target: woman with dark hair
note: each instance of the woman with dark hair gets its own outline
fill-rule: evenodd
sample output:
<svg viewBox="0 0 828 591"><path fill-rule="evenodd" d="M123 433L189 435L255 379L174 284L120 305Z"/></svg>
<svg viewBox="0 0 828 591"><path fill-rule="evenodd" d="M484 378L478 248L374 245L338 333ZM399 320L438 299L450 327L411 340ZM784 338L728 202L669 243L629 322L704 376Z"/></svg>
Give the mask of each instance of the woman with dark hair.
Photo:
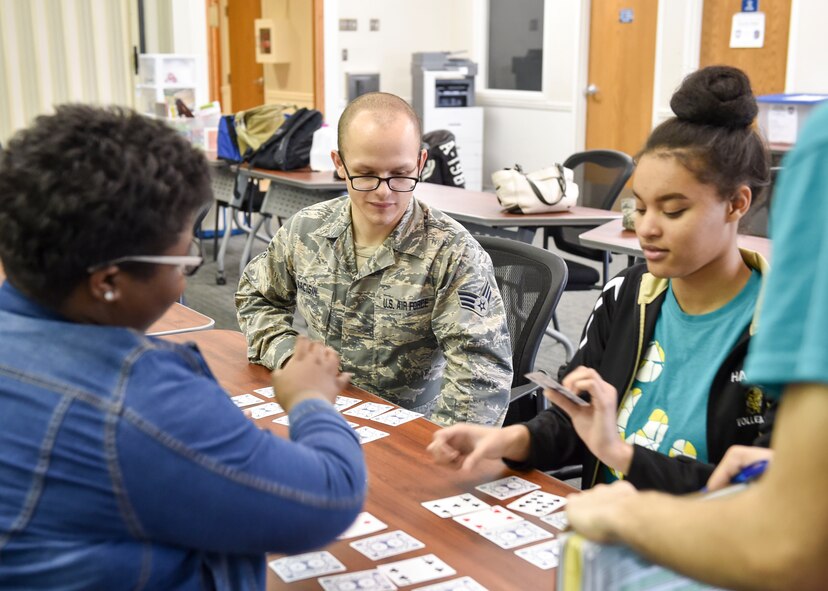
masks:
<svg viewBox="0 0 828 591"><path fill-rule="evenodd" d="M144 331L181 295L187 276L202 260L191 252L193 219L210 201L209 171L204 157L166 125L128 111L75 105L59 107L54 115L39 117L32 127L15 135L0 157L0 257L7 277L0 294L0 587L35 589L175 588L180 589L264 589L266 551L296 552L324 545L347 527L360 510L365 495L365 469L358 439L330 403L349 378L339 373L337 354L318 344L301 341L290 363L273 374L274 389L291 418L291 442L256 428L228 398L196 349L145 336Z"/></svg>
<svg viewBox="0 0 828 591"><path fill-rule="evenodd" d="M567 389L589 394L592 403L582 408L550 389L544 394L557 405L526 423L496 430L462 424L437 433L430 449L436 461L470 469L482 458L502 458L515 467L533 467L548 470L583 462L583 488L623 478L638 487L685 493L702 487L731 444L765 444L765 392L743 382L742 367L752 332L751 324L766 263L759 254L737 248L738 222L769 181L769 156L765 143L752 124L758 109L747 78L738 68L710 66L687 77L670 102L676 116L657 126L638 157L633 183L636 206L635 228L647 263L630 267L607 283L586 325L576 356L560 373Z"/></svg>

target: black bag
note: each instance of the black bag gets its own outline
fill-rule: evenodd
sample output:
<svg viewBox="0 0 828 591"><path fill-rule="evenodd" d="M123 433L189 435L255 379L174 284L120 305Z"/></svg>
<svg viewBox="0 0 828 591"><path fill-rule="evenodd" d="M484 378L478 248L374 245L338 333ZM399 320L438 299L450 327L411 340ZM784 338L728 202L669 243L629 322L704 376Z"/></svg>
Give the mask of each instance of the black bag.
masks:
<svg viewBox="0 0 828 591"><path fill-rule="evenodd" d="M456 148L456 142L454 134L447 130L435 130L424 135L422 139L427 146L428 158L422 174L422 181L432 183L465 188L465 179L463 169Z"/></svg>
<svg viewBox="0 0 828 591"><path fill-rule="evenodd" d="M274 134L246 159L251 167L275 170L291 170L308 167L310 159L310 153L314 132L322 126L323 118L322 113L313 109L301 108L288 118L277 130Z"/></svg>

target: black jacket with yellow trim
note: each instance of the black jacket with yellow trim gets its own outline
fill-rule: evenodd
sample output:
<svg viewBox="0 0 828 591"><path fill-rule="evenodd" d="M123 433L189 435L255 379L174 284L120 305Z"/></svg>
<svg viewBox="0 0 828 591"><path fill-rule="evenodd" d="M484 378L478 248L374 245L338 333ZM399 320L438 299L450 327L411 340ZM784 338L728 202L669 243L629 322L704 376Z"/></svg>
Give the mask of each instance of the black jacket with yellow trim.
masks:
<svg viewBox="0 0 828 591"><path fill-rule="evenodd" d="M675 493L695 492L703 486L727 449L734 444L768 446L774 409L761 388L744 383L743 367L753 327L753 322L747 326L715 375L709 395L707 418L708 464L685 456L672 458L636 445L630 470L626 477L638 489L655 489ZM581 365L593 368L619 392L619 407L631 385L644 353L653 337L659 313L667 292L668 281L651 275L642 263L624 270L606 284L585 327L578 350L571 362L560 369L559 378ZM530 457L523 463L507 462L511 467L550 470L573 464L583 464L583 489L595 485L600 463L581 440L565 413L552 406L525 424L531 435ZM742 250L742 257L749 266L763 273L769 268L759 253Z"/></svg>

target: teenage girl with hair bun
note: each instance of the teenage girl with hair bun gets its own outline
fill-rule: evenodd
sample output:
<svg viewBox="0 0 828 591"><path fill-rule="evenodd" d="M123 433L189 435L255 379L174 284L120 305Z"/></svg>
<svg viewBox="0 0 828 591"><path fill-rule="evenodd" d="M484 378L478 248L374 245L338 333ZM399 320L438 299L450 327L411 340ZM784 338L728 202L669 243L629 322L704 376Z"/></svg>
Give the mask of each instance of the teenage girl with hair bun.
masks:
<svg viewBox="0 0 828 591"><path fill-rule="evenodd" d="M763 391L745 382L742 368L752 333L752 323L766 261L758 254L737 247L738 224L756 197L769 185L769 152L753 123L758 110L747 76L736 68L720 66L701 69L687 77L670 101L675 115L654 129L638 157L632 186L636 204L635 228L647 263L629 267L607 283L592 312L573 360L559 371L564 385L575 392L588 393L592 404L581 408L549 389L544 393L555 405L528 422L498 430L464 424L437 432L429 449L437 462L471 470L482 458L503 458L512 466L547 470L583 463L583 488L624 478L637 487L676 492L700 490L730 445L768 444L770 410Z"/></svg>

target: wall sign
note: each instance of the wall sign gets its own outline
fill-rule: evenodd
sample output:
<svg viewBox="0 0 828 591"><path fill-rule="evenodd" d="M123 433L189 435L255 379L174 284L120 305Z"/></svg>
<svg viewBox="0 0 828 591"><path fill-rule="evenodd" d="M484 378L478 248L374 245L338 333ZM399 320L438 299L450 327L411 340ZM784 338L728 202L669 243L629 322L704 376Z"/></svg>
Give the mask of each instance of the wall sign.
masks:
<svg viewBox="0 0 828 591"><path fill-rule="evenodd" d="M733 14L730 42L730 48L760 48L764 46L765 24L765 14L761 12L742 12Z"/></svg>

